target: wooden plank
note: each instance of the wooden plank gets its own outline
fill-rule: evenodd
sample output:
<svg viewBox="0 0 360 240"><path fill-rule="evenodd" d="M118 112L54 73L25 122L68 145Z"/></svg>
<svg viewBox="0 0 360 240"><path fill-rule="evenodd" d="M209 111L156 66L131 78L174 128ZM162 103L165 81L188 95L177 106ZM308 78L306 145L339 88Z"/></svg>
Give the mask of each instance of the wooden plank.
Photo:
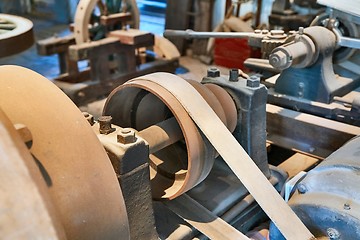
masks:
<svg viewBox="0 0 360 240"><path fill-rule="evenodd" d="M87 59L91 56L92 52L96 51L100 48L112 45L120 45L119 41L117 38L109 37L107 38L96 41L85 43L70 46L69 49L69 58L74 61L86 60Z"/></svg>
<svg viewBox="0 0 360 240"><path fill-rule="evenodd" d="M68 50L69 46L75 44L75 39L73 33L69 35L64 37L52 37L45 39L37 41L36 46L37 44L37 50L38 54L47 56L50 55L58 53L65 52Z"/></svg>
<svg viewBox="0 0 360 240"><path fill-rule="evenodd" d="M299 172L304 171L308 169L316 164L321 160L313 157L312 157L299 153L295 153L294 155L289 158L279 165L277 166L288 173L289 177L290 178L298 174Z"/></svg>
<svg viewBox="0 0 360 240"><path fill-rule="evenodd" d="M112 14L108 16L101 16L100 19L100 23L104 25L109 26L120 23L125 23L131 20L132 17L130 13L126 12L128 13L120 13Z"/></svg>
<svg viewBox="0 0 360 240"><path fill-rule="evenodd" d="M227 240L240 239L248 240L250 239L240 232L220 218L215 215L207 209L186 194L184 194L172 200L163 202L167 207L179 216L198 230L211 239L218 239Z"/></svg>
<svg viewBox="0 0 360 240"><path fill-rule="evenodd" d="M127 45L131 45L137 48L153 46L154 44L154 35L148 32L137 30L139 29L130 29L126 30L117 30L109 32L108 36L111 37L117 38L123 44Z"/></svg>
<svg viewBox="0 0 360 240"><path fill-rule="evenodd" d="M349 140L355 136L360 135L360 127L358 127L328 119L283 108L273 105L267 103L267 130L268 134L267 139L273 144L292 150L309 154L318 158L325 158L340 147Z"/></svg>

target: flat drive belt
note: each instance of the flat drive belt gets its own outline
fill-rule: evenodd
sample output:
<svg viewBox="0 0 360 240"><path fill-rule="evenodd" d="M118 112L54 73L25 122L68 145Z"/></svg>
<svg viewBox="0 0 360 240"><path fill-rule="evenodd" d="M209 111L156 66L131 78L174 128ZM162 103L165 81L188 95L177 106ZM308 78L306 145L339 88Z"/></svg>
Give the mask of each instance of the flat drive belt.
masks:
<svg viewBox="0 0 360 240"><path fill-rule="evenodd" d="M226 127L197 91L186 81L179 77L168 73L155 73L140 77L138 79L149 81L156 83L168 90L181 104L190 116L217 151L254 198L268 216L279 229L286 239L293 240L306 240L315 238L281 197L245 151L228 130Z"/></svg>

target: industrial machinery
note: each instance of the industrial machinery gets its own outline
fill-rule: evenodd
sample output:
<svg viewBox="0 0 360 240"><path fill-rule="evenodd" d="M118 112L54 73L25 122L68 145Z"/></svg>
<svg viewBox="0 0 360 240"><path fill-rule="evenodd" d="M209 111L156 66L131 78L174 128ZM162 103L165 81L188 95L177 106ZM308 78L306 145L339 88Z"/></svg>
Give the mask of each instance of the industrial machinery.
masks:
<svg viewBox="0 0 360 240"><path fill-rule="evenodd" d="M311 171L297 188L300 193L290 198L291 206L310 231L303 224L282 199L279 194L286 178L283 171L268 165L266 153L266 89L256 77L245 79L238 75L238 71L232 70L229 77L222 76L217 69L210 69L202 82L188 82L170 73L156 73L136 78L115 89L110 95L104 108L103 116L96 122L89 113L82 114L64 94L47 80L29 70L13 66L2 66L0 70L2 88L0 94L2 132L1 136L2 182L12 182L2 189L2 208L7 212L0 220L6 229L2 236L11 236L18 233L25 238L38 235L54 239L158 239L183 239L208 237L214 239L247 239L244 233L266 220L263 210L275 224L274 237L278 228L287 239L310 239L328 234L345 234L348 225L333 226L331 222L323 225L315 224L300 214L313 209L302 207L303 201L312 201L314 206L328 195L320 195L318 200L306 197L322 191L332 195L334 189L316 188L312 179L327 173L320 170L323 164ZM339 157L345 157L342 150L356 159L358 140L354 140L327 160L330 166L339 166ZM356 214L356 207L346 194L354 191L339 188L342 199ZM355 164L350 156L348 161L342 163L340 171L346 171ZM340 136L347 139L360 133L359 128L347 125L352 135ZM338 216L341 212L328 211L326 216ZM28 216L32 217L34 224L28 228ZM356 227L356 215L345 209L355 219L352 227ZM23 202L24 195L31 196L31 200ZM345 181L348 175L344 174L339 181Z"/></svg>
<svg viewBox="0 0 360 240"><path fill-rule="evenodd" d="M324 7L318 4L316 0L304 0L306 1L298 0L293 1L285 0L275 0L272 6L271 13L269 16L269 29L279 29L283 30L287 32L294 29L298 29L300 27L308 27L315 17L324 11Z"/></svg>
<svg viewBox="0 0 360 240"><path fill-rule="evenodd" d="M101 118L95 119L90 113L82 113L66 95L47 79L25 68L14 66L0 66L0 73L0 225L2 238L87 239L250 239L292 240L317 239L359 239L359 166L360 138L359 115L356 89L359 83L359 78L336 75L333 70L332 55L339 46L358 46L359 40L341 35L334 21L329 19L327 24L335 27L313 26L286 35L278 31L257 31L253 33L215 33L224 37L249 37L251 43L263 49L263 56L269 60L256 62L271 72L283 71L277 76L261 81L259 75L240 75L237 69L230 70L229 75L221 75L217 68L209 68L203 79L185 80L171 73L159 72L136 77L117 87L105 81L114 88L108 97ZM296 153L275 166L268 162L268 149L272 147L292 150ZM76 83L75 95L101 89L96 84ZM69 47L76 54L98 54L94 42L91 48L81 48L86 45ZM355 99L337 108L329 108L347 93ZM214 36L209 33L188 32L171 32L185 36ZM336 109L325 114L315 114L318 109Z"/></svg>
<svg viewBox="0 0 360 240"><path fill-rule="evenodd" d="M29 20L25 18L13 15L5 14L0 14L0 57L3 57L15 54L25 50L30 47L31 47L34 42L33 29L33 23Z"/></svg>
<svg viewBox="0 0 360 240"><path fill-rule="evenodd" d="M129 23L134 22L133 26L138 28L138 12L134 11L130 12L123 12L111 14L104 10L104 14L98 17L98 21L90 25L90 20L95 7L98 2L97 0L81 0L78 5L75 16L75 22L71 27L74 33L64 37L53 37L36 42L39 55L49 55L58 54L60 75L54 79L54 83L58 86L78 105L82 105L95 100L108 94L117 86L134 77L145 74L158 71L170 72L174 72L178 65L178 59L180 55L175 46L168 40L150 33L133 28L129 28ZM149 53L150 48L153 52Z"/></svg>

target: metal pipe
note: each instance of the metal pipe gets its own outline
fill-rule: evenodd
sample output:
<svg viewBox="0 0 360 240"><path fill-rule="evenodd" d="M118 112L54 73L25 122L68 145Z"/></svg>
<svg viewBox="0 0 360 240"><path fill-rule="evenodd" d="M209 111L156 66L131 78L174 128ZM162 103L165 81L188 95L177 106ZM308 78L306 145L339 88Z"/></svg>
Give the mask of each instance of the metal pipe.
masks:
<svg viewBox="0 0 360 240"><path fill-rule="evenodd" d="M252 32L199 32L188 29L186 30L171 30L167 29L166 31L165 29L163 36L167 38L170 37L177 37L189 39L208 38L248 38L255 34Z"/></svg>

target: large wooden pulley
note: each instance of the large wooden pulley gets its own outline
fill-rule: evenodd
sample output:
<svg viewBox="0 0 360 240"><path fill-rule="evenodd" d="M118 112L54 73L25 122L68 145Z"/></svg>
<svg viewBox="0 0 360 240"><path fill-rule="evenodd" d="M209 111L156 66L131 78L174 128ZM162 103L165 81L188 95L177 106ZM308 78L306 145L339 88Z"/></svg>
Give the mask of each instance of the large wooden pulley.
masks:
<svg viewBox="0 0 360 240"><path fill-rule="evenodd" d="M157 124L165 121L170 122L169 119L174 118L173 125L168 128L170 132L174 132L179 126L181 130L181 136L176 139L175 143L158 150L150 155L150 171L153 195L154 198L161 198L172 199L191 189L199 183L207 176L211 169L215 158L216 153L214 149L205 137L204 137L191 119L188 113L181 105L177 99L166 89L158 85L147 80L147 75L128 82L114 90L109 96L104 108L103 115L109 115L113 117L113 123L123 127L131 127L141 132L138 133L146 139L152 147L152 142L160 141L155 134L145 134L143 130ZM236 108L230 96L223 89L212 86L211 90L197 82L190 82L195 87L224 122L233 131L236 124ZM230 112L226 115L219 99L223 100L225 97L228 101ZM171 75L164 75L171 82ZM217 93L215 95L212 90Z"/></svg>
<svg viewBox="0 0 360 240"><path fill-rule="evenodd" d="M122 193L117 178L105 151L83 115L65 94L48 80L35 72L18 66L0 66L0 107L8 117L12 124L21 124L27 128L32 137L32 144L27 155L33 155L26 161L33 161L32 165L37 164L41 173L41 180L49 197L42 200L55 208L51 216L58 220L65 233L67 239L129 239L129 229L126 210ZM35 216L30 215L26 217L30 223ZM2 197L7 196L11 192L1 192ZM34 185L39 186L36 181ZM5 171L2 167L1 171Z"/></svg>

